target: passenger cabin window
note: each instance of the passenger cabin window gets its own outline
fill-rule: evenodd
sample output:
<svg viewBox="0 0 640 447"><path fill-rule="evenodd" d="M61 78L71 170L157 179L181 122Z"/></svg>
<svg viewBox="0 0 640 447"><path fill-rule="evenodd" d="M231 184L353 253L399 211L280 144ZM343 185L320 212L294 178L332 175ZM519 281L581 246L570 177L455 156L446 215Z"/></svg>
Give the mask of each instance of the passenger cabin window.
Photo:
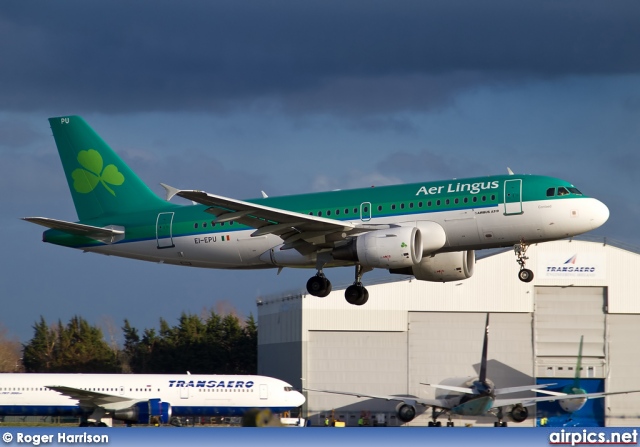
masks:
<svg viewBox="0 0 640 447"><path fill-rule="evenodd" d="M568 195L569 193L569 192L566 188L562 187L559 187L558 190L558 196Z"/></svg>
<svg viewBox="0 0 640 447"><path fill-rule="evenodd" d="M555 188L548 188L546 193L547 197L551 197L555 196Z"/></svg>

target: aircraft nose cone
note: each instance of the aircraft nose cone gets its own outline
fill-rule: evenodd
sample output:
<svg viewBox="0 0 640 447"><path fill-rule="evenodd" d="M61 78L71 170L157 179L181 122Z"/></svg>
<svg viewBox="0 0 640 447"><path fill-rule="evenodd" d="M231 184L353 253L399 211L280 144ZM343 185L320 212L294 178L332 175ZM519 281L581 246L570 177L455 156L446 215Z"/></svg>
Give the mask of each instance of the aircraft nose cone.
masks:
<svg viewBox="0 0 640 447"><path fill-rule="evenodd" d="M305 402L306 400L303 394L299 392L296 391L295 393L296 393L294 400L294 405L297 407L302 406Z"/></svg>
<svg viewBox="0 0 640 447"><path fill-rule="evenodd" d="M591 214L590 223L593 230L601 226L608 220L609 216L609 210L607 206L603 203L598 200L594 199L591 205Z"/></svg>

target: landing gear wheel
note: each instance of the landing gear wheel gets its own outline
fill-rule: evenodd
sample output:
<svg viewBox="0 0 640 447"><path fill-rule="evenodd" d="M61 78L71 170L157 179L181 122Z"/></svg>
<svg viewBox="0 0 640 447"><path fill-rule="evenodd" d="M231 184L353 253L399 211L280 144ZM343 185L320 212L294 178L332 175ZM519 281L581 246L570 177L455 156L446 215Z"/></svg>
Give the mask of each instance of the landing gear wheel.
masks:
<svg viewBox="0 0 640 447"><path fill-rule="evenodd" d="M348 303L354 305L362 305L366 303L368 299L369 295L367 289L361 284L354 284L345 289L345 298Z"/></svg>
<svg viewBox="0 0 640 447"><path fill-rule="evenodd" d="M447 422L447 427L454 427L454 422L450 421Z"/></svg>
<svg viewBox="0 0 640 447"><path fill-rule="evenodd" d="M317 275L310 278L307 283L307 290L311 295L319 297L326 297L331 291L332 287L330 281L324 276Z"/></svg>
<svg viewBox="0 0 640 447"><path fill-rule="evenodd" d="M428 422L428 427L433 427L435 426L435 422L431 421Z"/></svg>
<svg viewBox="0 0 640 447"><path fill-rule="evenodd" d="M527 283L532 281L534 276L533 272L531 270L527 269L521 269L518 274L518 278L523 282Z"/></svg>
<svg viewBox="0 0 640 447"><path fill-rule="evenodd" d="M436 427L440 427L442 426L441 421L437 421L436 423L435 421L435 425Z"/></svg>

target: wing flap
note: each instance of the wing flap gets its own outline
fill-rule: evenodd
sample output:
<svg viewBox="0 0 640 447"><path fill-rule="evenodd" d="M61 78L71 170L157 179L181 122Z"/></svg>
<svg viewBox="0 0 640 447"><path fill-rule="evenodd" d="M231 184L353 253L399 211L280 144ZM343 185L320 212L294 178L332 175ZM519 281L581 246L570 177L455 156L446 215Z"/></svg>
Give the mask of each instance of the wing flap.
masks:
<svg viewBox="0 0 640 447"><path fill-rule="evenodd" d="M306 233L316 237L333 233L355 231L356 225L347 222L300 213L233 199L195 190L176 190L175 195L209 207L206 211L220 218L220 222L235 221L256 229L252 236L271 234L282 237L298 233L301 239L307 240Z"/></svg>

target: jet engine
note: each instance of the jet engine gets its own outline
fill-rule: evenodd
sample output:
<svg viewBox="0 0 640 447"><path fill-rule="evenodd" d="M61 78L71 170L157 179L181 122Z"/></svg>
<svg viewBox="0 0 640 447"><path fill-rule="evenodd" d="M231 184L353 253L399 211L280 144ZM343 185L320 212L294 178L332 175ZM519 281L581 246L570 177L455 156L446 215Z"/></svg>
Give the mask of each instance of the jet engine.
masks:
<svg viewBox="0 0 640 447"><path fill-rule="evenodd" d="M129 408L116 410L113 419L121 420L132 423L149 424L153 417L157 417L159 423L164 424L168 423L171 417L172 411L170 404L167 402L163 402L159 399L150 399L149 401L143 402L139 402Z"/></svg>
<svg viewBox="0 0 640 447"><path fill-rule="evenodd" d="M443 253L423 258L419 264L400 269L390 269L390 273L397 274L413 275L418 280L437 282L446 282L462 280L469 278L473 275L475 260L475 250L467 251Z"/></svg>
<svg viewBox="0 0 640 447"><path fill-rule="evenodd" d="M515 422L520 423L526 420L528 416L528 409L525 407L519 404L518 404L514 406L513 407L509 413L509 418Z"/></svg>
<svg viewBox="0 0 640 447"><path fill-rule="evenodd" d="M396 407L395 411L396 411L397 416L401 421L406 423L411 421L415 418L416 414L416 410L414 406L407 404L401 401Z"/></svg>
<svg viewBox="0 0 640 447"><path fill-rule="evenodd" d="M335 248L332 253L334 259L348 261L357 262L366 267L393 269L413 266L422 260L423 250L421 231L415 227L397 227L388 229L372 231L361 235L351 240L348 244Z"/></svg>

